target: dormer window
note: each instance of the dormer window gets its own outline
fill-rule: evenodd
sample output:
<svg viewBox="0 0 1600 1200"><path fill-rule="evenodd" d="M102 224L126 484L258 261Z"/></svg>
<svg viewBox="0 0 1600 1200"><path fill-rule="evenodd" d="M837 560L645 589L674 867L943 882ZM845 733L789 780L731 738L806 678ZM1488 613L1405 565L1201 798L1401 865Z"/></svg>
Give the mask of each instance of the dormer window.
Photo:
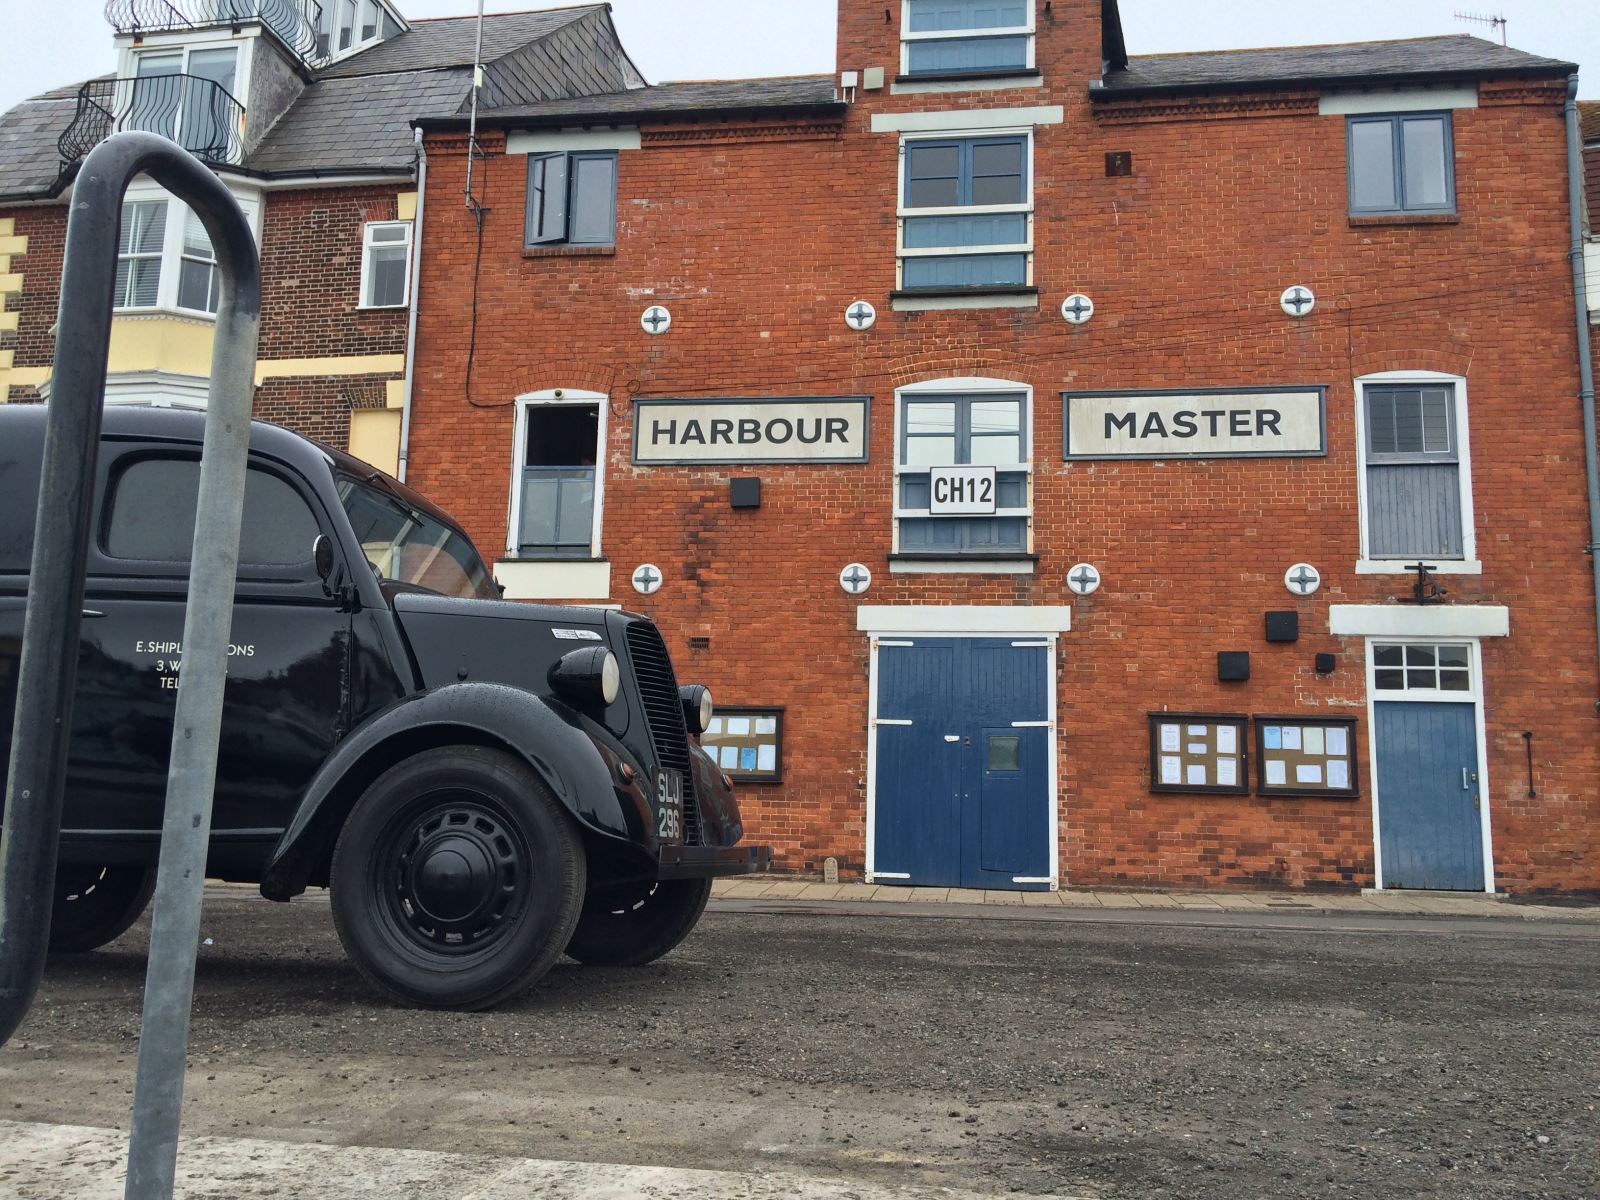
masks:
<svg viewBox="0 0 1600 1200"><path fill-rule="evenodd" d="M396 35L404 30L394 15L380 0L326 0L321 9L317 37L319 55L325 59L350 54Z"/></svg>
<svg viewBox="0 0 1600 1200"><path fill-rule="evenodd" d="M929 78L1020 73L1034 70L1034 29L1033 0L903 0L902 74L908 77Z"/></svg>

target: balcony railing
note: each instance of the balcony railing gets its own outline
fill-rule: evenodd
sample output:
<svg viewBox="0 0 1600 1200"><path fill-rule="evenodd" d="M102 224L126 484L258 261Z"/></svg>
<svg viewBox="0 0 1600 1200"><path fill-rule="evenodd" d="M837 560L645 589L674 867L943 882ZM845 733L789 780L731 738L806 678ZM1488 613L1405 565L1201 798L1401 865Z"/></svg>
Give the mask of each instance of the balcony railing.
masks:
<svg viewBox="0 0 1600 1200"><path fill-rule="evenodd" d="M152 132L170 138L211 165L236 164L242 160L244 107L225 89L210 79L182 74L91 80L79 90L75 117L58 141L63 177L98 144L113 133L130 130Z"/></svg>
<svg viewBox="0 0 1600 1200"><path fill-rule="evenodd" d="M279 40L307 66L315 69L327 60L326 37L319 37L319 30L324 30L322 6L317 0L106 0L105 18L121 35L195 29L257 21L273 32Z"/></svg>

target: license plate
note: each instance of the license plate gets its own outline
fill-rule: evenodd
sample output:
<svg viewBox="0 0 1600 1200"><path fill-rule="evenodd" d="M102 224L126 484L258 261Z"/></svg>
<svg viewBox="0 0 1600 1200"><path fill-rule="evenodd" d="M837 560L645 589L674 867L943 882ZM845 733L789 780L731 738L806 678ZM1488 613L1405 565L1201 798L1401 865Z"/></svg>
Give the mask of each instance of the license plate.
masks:
<svg viewBox="0 0 1600 1200"><path fill-rule="evenodd" d="M683 778L681 772L663 769L657 772L658 834L660 840L670 842L681 842L683 837Z"/></svg>

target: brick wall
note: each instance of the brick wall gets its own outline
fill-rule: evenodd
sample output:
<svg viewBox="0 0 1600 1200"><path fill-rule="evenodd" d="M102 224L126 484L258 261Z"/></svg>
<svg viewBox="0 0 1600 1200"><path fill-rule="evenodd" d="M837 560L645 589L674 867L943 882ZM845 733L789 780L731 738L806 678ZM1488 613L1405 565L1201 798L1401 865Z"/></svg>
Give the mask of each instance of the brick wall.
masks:
<svg viewBox="0 0 1600 1200"><path fill-rule="evenodd" d="M1067 106L1067 122L1036 133L1036 310L893 313L897 137L871 134L863 105L840 128L776 123L650 125L641 151L622 154L615 256L522 256L523 165L491 134L480 176L488 190L472 381L466 377L477 231L458 203L466 165L459 139L433 137L411 480L461 517L481 547L504 546L515 396L551 387L587 388L610 395L604 551L613 564L613 597L660 620L685 680L706 681L725 702L787 707L785 784L741 790L750 829L788 869L814 869L828 855L859 871L864 849L868 646L836 575L852 559L875 571L869 604L1073 604L1059 660L1061 864L1071 883L1369 885L1374 874L1363 640L1329 636L1329 603L1387 603L1408 593L1407 578L1358 576L1354 377L1387 370L1435 370L1468 378L1480 575L1448 578L1451 602L1510 605L1513 638L1485 642L1490 797L1499 885L1510 890L1599 887L1595 647L1571 319L1559 86L1485 85L1480 108L1455 113L1460 219L1455 224L1354 227L1345 213L1344 125L1303 94L1089 113L1082 86L1089 57L1050 67L1048 39L1081 45L1082 22L1064 18L1040 36L1049 100ZM1033 386L1036 575L890 575L895 387L950 376L993 376ZM1177 387L1327 384L1327 458L1096 463L1063 462L1060 390ZM725 470L631 466L631 401L646 396L859 394L872 395L872 462L861 467L751 467L765 482L760 511L730 511ZM1272 800L1151 794L1145 713L1162 709L1358 716L1361 800ZM1263 612L1298 608L1305 636L1293 647L1264 644ZM865 22L845 22L841 66L885 60ZM1295 601L1281 583L1286 567L1314 561L1327 580L1317 597ZM1255 679L1243 686L1216 683L1216 651L1252 650ZM1101 566L1107 585L1087 601L1068 596L1066 568L1085 559ZM1294 282L1314 288L1320 305L1304 322L1285 318L1276 300ZM1093 295L1099 315L1077 330L1054 311L1076 289ZM627 588L633 565L658 563L669 583L649 600ZM658 340L638 327L650 302L670 305L675 328ZM878 327L857 335L842 318L857 297L878 305ZM1132 178L1104 178L1108 150L1134 153ZM1534 730L1536 799L1528 799L1522 731ZM883 96L872 107L939 108L947 99ZM1333 676L1315 674L1314 654L1337 654ZM1043 102L1038 92L982 103ZM1515 299L1485 307L1485 289Z"/></svg>
<svg viewBox="0 0 1600 1200"><path fill-rule="evenodd" d="M27 253L11 256L11 272L24 276L21 294L6 297L7 310L18 313L18 329L13 333L0 331L0 349L15 349L14 366L18 368L48 366L53 356L54 344L50 332L58 317L58 295L65 236L66 208L58 206L0 208L0 218L13 218L15 234L27 238ZM20 389L13 389L12 400L20 399Z"/></svg>

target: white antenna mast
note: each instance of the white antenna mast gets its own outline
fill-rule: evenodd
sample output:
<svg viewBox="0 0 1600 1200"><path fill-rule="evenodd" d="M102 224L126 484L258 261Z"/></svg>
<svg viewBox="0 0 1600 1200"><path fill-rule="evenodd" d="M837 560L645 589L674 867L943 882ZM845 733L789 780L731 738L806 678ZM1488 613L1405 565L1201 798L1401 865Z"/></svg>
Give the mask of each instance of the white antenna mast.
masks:
<svg viewBox="0 0 1600 1200"><path fill-rule="evenodd" d="M474 53L467 171L465 195L467 208L477 208L473 192L473 170L478 151L476 139L476 128L478 109L478 100L483 78L482 53L483 28L485 0L478 0L475 49Z"/></svg>
<svg viewBox="0 0 1600 1200"><path fill-rule="evenodd" d="M1454 15L1456 20L1468 23L1486 25L1499 30L1503 45L1507 45L1507 33L1508 19L1503 15L1482 14L1474 12L1456 12Z"/></svg>

